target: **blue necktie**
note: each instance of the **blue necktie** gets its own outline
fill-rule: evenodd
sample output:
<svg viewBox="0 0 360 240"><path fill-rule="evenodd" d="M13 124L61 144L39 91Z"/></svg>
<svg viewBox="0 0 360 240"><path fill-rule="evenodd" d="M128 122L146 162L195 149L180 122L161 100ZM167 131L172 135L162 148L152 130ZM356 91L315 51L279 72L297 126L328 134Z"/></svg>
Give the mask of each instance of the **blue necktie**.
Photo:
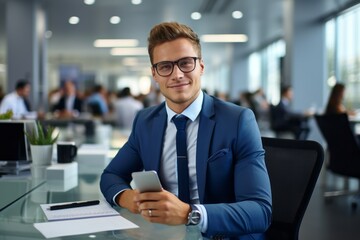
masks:
<svg viewBox="0 0 360 240"><path fill-rule="evenodd" d="M190 203L189 184L188 158L187 155L186 132L186 125L188 118L183 115L176 115L173 119L177 129L176 139L177 159L178 186L178 192L179 192L178 196L181 201L188 203Z"/></svg>

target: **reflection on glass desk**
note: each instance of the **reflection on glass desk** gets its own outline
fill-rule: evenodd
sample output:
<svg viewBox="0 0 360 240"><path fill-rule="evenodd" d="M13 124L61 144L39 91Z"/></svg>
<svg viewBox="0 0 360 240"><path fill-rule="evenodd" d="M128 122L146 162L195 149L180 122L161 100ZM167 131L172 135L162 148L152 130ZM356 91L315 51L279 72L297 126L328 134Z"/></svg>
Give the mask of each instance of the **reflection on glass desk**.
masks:
<svg viewBox="0 0 360 240"><path fill-rule="evenodd" d="M0 201L0 212L8 207L19 199L23 197L38 187L45 183L45 181L43 180L36 179L32 179L30 174L29 173L24 176L19 177L19 176L14 177L10 176L4 176L0 177L0 190L1 194Z"/></svg>
<svg viewBox="0 0 360 240"><path fill-rule="evenodd" d="M102 199L102 195L99 188L99 184L101 169L97 173L89 174L80 174L78 180L78 185L68 191L62 191L58 189L53 189L53 186L47 182L34 190L30 193L0 212L0 231L2 236L6 239L44 239L41 233L33 227L33 223L42 222L47 221L45 216L39 204L49 203L66 202L85 200ZM159 224L155 224L147 222L139 215L130 213L129 211L117 207L116 210L118 210L122 216L139 226L139 228L134 229L110 231L88 234L64 237L59 239L86 239L90 238L105 239L167 239L202 239L197 227L173 226L168 226Z"/></svg>

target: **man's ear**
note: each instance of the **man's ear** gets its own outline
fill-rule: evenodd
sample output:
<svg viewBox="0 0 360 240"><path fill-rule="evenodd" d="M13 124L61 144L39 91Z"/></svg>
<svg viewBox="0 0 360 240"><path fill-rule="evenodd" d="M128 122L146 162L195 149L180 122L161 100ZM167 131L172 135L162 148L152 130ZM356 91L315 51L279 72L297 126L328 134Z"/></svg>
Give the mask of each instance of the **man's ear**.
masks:
<svg viewBox="0 0 360 240"><path fill-rule="evenodd" d="M200 59L200 67L201 69L200 74L203 75L205 67L204 63L202 59Z"/></svg>
<svg viewBox="0 0 360 240"><path fill-rule="evenodd" d="M153 79L156 81L155 73L156 75L155 70L153 67L152 68L151 66L151 71Z"/></svg>

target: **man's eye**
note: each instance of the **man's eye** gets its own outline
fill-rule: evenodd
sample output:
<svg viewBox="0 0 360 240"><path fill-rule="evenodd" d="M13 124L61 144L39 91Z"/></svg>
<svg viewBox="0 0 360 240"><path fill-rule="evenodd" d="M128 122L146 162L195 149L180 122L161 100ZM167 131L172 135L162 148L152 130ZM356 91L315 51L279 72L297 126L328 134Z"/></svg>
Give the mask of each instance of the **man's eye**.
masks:
<svg viewBox="0 0 360 240"><path fill-rule="evenodd" d="M194 64L193 63L191 60L187 59L185 60L183 60L180 62L179 63L180 66L186 68L186 67L190 67Z"/></svg>
<svg viewBox="0 0 360 240"><path fill-rule="evenodd" d="M162 65L158 65L158 70L163 71L165 71L171 69L171 64L160 64Z"/></svg>

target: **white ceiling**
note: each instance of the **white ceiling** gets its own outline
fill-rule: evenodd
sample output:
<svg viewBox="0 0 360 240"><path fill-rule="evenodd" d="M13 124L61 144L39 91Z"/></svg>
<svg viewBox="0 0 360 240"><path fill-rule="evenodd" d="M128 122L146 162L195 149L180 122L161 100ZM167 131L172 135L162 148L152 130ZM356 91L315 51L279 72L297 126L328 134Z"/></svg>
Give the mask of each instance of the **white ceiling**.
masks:
<svg viewBox="0 0 360 240"><path fill-rule="evenodd" d="M178 21L189 25L200 35L218 33L244 33L249 35L250 42L246 43L237 43L248 47L260 45L262 39L271 39L281 36L282 30L282 0L224 0L220 1L216 0L145 0L139 5L132 5L130 0L97 0L95 4L91 6L84 5L82 0L47 0L45 6L48 16L48 28L53 31L53 36L49 41L49 53L53 60L57 59L61 61L94 61L87 66L100 64L116 70L121 68L121 57L109 56L109 49L101 49L92 47L94 40L98 38L134 38L140 40L140 47L146 47L148 32L155 24L164 21ZM203 54L206 61L219 61L219 55L224 62L231 56L232 44L203 44ZM69 17L75 15L80 16L80 23L76 25L69 25L67 21ZM119 25L109 25L109 18L114 15L122 17ZM235 10L240 10L245 14L242 19L236 20L232 18L231 13ZM202 19L196 21L191 19L190 14L195 11L201 11ZM142 57L143 61L148 66L148 57ZM261 21L268 22L267 26L262 26ZM79 60L81 56L85 60ZM263 6L258 9L259 4Z"/></svg>
<svg viewBox="0 0 360 240"><path fill-rule="evenodd" d="M96 48L92 47L94 40L100 38L134 38L140 40L140 47L147 47L147 35L152 26L163 21L178 21L190 25L199 35L219 33L238 33L247 34L249 38L248 43L236 43L238 49L243 48L243 52L249 52L283 36L283 7L285 2L290 0L143 0L141 5L132 5L130 0L96 0L95 4L90 6L84 4L82 0L38 0L43 3L47 14L48 24L48 29L52 31L52 36L48 41L48 49L50 64L64 63L79 64L89 70L98 68L109 69L113 71L122 71L122 57L109 56L110 49ZM233 44L218 44L202 43L205 61L225 61L231 57ZM5 9L6 0L0 0L0 63L5 60L5 33L4 29ZM318 4L322 4L323 10L319 15L328 14L351 0L316 0ZM242 19L232 19L231 14L233 10L241 10L244 15ZM117 25L109 24L109 18L114 15L121 16L121 22ZM70 16L80 16L80 22L76 25L67 24ZM195 11L202 12L202 18L196 21L190 19L190 14ZM147 57L142 57L144 63L149 64ZM307 1L310 5L314 0L295 0L299 1Z"/></svg>

